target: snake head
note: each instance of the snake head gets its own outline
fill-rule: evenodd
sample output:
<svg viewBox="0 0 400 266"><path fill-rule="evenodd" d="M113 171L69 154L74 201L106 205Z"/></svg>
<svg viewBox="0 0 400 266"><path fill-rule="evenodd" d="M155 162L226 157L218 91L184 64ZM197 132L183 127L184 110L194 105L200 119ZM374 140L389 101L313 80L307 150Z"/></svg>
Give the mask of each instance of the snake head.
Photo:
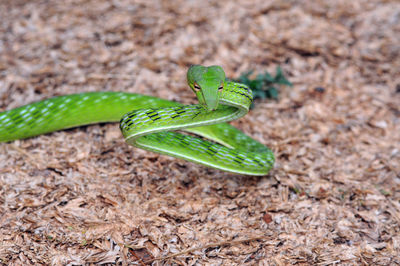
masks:
<svg viewBox="0 0 400 266"><path fill-rule="evenodd" d="M200 104L208 111L212 111L217 109L219 102L220 92L223 88L225 79L225 73L221 66L212 66L206 67L199 65L192 65L189 69L187 73L187 80L190 87L195 93L198 99Z"/></svg>

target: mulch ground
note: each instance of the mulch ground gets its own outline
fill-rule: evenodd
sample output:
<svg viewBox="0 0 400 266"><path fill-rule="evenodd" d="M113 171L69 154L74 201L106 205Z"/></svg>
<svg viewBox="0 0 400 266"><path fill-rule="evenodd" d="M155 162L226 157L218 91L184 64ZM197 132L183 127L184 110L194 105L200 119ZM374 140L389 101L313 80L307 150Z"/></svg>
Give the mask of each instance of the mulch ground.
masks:
<svg viewBox="0 0 400 266"><path fill-rule="evenodd" d="M301 264L398 265L400 260L400 4L397 0L311 1L183 1L103 1L23 1L18 0L0 2L0 111L54 96L86 91L110 90L141 93L186 103L196 103L195 97L186 84L185 75L189 64L222 65L230 78L252 69L257 73L273 72L279 64L294 87L281 87L278 101L258 100L250 114L232 124L273 149L277 159L276 167L266 177L252 177L222 172L177 159L133 148L125 143L116 124L92 125L0 145L0 263L19 265L39 264L70 265L93 263L203 265Z"/></svg>

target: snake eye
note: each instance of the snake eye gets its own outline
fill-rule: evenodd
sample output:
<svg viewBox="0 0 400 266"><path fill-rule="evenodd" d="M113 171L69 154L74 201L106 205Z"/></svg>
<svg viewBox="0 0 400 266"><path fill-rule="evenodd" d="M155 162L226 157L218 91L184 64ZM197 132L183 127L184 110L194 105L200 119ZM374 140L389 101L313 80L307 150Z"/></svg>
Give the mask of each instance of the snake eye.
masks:
<svg viewBox="0 0 400 266"><path fill-rule="evenodd" d="M200 86L199 86L196 84L194 84L194 89L196 90L200 90L201 89Z"/></svg>
<svg viewBox="0 0 400 266"><path fill-rule="evenodd" d="M223 85L222 84L219 88L218 86L218 90L222 90L223 89Z"/></svg>

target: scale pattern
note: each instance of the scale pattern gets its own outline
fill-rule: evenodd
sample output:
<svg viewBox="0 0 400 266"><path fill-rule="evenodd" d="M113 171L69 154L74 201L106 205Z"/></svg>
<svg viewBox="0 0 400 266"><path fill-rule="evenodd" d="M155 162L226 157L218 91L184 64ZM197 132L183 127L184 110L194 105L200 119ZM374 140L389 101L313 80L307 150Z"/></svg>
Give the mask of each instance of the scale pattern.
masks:
<svg viewBox="0 0 400 266"><path fill-rule="evenodd" d="M127 142L137 147L183 159L230 172L253 175L265 175L274 165L274 156L270 149L225 122L239 118L246 114L252 101L252 93L250 89L242 84L227 81L224 88L220 93L220 104L217 110L208 113L201 105L192 105L184 106L179 103L144 95L119 92L93 92L60 96L41 101L0 113L0 142L4 142L31 137L58 130L94 123L120 121L120 128ZM202 138L176 132L171 130L182 130L200 135Z"/></svg>
<svg viewBox="0 0 400 266"><path fill-rule="evenodd" d="M242 132L226 124L217 124L239 118L247 113L252 100L252 92L247 86L238 83L228 82L220 93L220 104L217 110L208 113L201 105L195 105L161 108L154 108L134 110L124 115L120 122L120 128L127 142L134 146L184 159L208 166L231 172L255 175L264 175L272 168L274 161L273 153L265 146L249 137ZM173 130L188 130L192 132L191 127L206 126L204 125L216 124L212 131L217 132L218 137L199 133L215 142L175 132L165 132Z"/></svg>

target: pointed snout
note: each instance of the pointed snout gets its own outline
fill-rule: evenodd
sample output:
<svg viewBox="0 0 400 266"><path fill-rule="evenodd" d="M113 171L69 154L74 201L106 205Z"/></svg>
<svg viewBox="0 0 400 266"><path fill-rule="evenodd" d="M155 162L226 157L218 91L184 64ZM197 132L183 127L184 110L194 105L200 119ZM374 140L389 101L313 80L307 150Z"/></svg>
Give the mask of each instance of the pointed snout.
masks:
<svg viewBox="0 0 400 266"><path fill-rule="evenodd" d="M202 92L205 104L207 111L213 111L217 109L219 101L219 94L218 90L212 89L214 90L204 90L203 88Z"/></svg>

